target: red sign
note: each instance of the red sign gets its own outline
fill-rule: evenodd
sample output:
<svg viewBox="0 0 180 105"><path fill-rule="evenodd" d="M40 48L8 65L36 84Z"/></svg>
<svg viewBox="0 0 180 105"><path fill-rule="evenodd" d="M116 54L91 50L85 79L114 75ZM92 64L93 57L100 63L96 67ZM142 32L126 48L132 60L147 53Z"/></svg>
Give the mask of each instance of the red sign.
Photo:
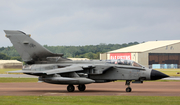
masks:
<svg viewBox="0 0 180 105"><path fill-rule="evenodd" d="M124 59L131 60L131 53L110 53L110 59Z"/></svg>

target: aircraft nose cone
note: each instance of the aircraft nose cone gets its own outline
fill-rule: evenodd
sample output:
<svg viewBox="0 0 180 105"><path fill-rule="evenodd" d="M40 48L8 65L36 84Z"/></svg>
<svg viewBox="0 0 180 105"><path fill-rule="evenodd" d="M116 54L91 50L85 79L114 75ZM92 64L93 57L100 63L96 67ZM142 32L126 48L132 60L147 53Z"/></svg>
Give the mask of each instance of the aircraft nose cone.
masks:
<svg viewBox="0 0 180 105"><path fill-rule="evenodd" d="M169 77L169 76L163 73L156 70L152 70L151 73L151 80L156 80L164 78Z"/></svg>

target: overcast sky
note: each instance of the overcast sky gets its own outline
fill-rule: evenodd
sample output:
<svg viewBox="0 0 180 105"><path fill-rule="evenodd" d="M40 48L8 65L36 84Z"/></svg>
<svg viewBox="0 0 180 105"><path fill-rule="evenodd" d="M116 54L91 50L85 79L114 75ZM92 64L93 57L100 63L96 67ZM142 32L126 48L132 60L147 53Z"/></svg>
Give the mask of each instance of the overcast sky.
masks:
<svg viewBox="0 0 180 105"><path fill-rule="evenodd" d="M146 41L165 40L180 40L180 0L1 0L0 5L0 47L12 46L11 42L6 38L3 30L20 30L28 34L31 34L32 38L39 42L40 44L44 45L46 44L50 46L73 45L77 46L88 45L96 45L101 43L112 44L119 44L133 42L135 41L140 42Z"/></svg>

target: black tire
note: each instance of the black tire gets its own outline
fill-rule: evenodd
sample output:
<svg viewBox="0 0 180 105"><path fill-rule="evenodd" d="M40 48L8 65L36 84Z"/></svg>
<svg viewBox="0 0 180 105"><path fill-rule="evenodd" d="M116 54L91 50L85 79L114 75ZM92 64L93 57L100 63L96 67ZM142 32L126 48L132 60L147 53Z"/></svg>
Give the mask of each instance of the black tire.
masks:
<svg viewBox="0 0 180 105"><path fill-rule="evenodd" d="M79 91L85 91L86 87L84 84L80 84L78 87Z"/></svg>
<svg viewBox="0 0 180 105"><path fill-rule="evenodd" d="M126 92L131 92L132 91L131 87L127 87L126 90Z"/></svg>
<svg viewBox="0 0 180 105"><path fill-rule="evenodd" d="M70 92L74 92L75 88L73 85L68 85L67 87L67 91Z"/></svg>

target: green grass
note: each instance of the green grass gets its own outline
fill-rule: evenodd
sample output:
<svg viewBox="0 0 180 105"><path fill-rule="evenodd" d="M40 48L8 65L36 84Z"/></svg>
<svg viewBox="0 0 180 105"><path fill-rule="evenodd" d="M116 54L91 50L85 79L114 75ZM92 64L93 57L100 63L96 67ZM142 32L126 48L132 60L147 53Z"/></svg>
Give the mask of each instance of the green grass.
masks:
<svg viewBox="0 0 180 105"><path fill-rule="evenodd" d="M0 83L11 83L14 82L12 83L19 82L38 82L38 79L36 78L0 78Z"/></svg>
<svg viewBox="0 0 180 105"><path fill-rule="evenodd" d="M3 105L179 105L180 101L180 97L174 96L169 97L161 96L0 96L0 104Z"/></svg>
<svg viewBox="0 0 180 105"><path fill-rule="evenodd" d="M7 74L8 71L13 71L20 70L22 69L0 69L0 74ZM19 74L20 74L20 73L19 72Z"/></svg>
<svg viewBox="0 0 180 105"><path fill-rule="evenodd" d="M176 73L179 72L180 73L180 69L155 69L170 76L180 76L180 74L178 74Z"/></svg>

